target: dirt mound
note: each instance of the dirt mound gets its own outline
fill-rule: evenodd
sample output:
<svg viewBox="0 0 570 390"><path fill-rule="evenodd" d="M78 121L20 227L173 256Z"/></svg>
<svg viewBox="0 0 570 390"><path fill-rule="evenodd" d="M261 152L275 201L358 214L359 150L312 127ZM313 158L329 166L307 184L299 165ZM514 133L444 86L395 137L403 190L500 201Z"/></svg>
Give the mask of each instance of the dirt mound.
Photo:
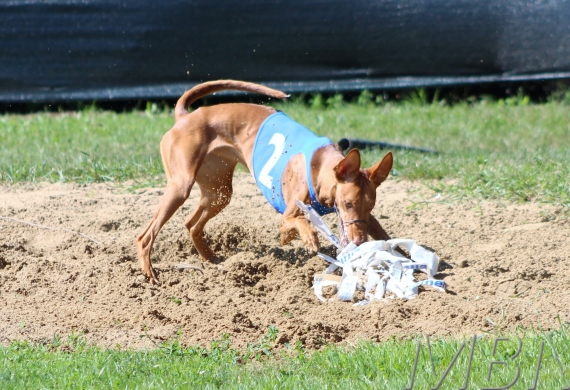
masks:
<svg viewBox="0 0 570 390"><path fill-rule="evenodd" d="M81 331L90 342L103 346L154 347L154 343L180 335L181 343L206 345L228 333L236 348L260 340L272 324L278 331L279 344L302 342L311 349L327 343L353 342L361 338L377 340L418 335L462 335L522 326L557 327L559 319L569 321L570 275L566 270L570 262L569 222L559 208L535 204L516 205L473 201L454 203L416 183L390 180L380 187L375 214L394 237L411 238L436 251L442 259L438 275L451 286L446 294L427 289L411 302L393 299L356 308L349 302L320 303L311 290L313 275L327 268L324 261L302 249L298 240L291 246L279 245L279 216L265 202L248 174L239 174L234 180L234 196L231 204L206 227L207 240L224 260L220 267L201 263L182 223L197 203L198 188L162 231L157 240L152 258L162 282L159 286L150 285L140 273L133 240L149 220L163 190L143 189L131 194L118 186L58 184L24 185L0 188L0 217L0 248L0 343L18 339L41 341ZM189 269L181 271L176 268L177 263L188 263L204 268L204 273ZM325 244L324 252L334 255L334 248ZM334 229L336 220L330 215L327 220Z"/></svg>

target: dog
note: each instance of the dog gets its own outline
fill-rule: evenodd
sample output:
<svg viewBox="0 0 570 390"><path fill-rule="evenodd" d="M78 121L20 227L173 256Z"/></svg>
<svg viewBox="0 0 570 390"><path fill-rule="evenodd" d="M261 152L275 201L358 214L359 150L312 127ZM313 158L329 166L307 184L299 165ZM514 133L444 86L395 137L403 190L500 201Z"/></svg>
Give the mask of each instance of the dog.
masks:
<svg viewBox="0 0 570 390"><path fill-rule="evenodd" d="M389 236L371 213L376 201L376 189L389 175L393 162L392 152L388 152L382 160L368 169L361 169L361 158L358 149L353 149L345 157L338 147L326 138L320 138L279 111L267 106L243 103L233 103L202 107L190 113L187 108L197 100L209 94L224 90L236 90L256 93L279 99L288 98L285 93L257 84L232 80L220 80L200 84L185 92L177 102L174 112L175 124L162 138L160 148L167 184L158 206L150 222L136 240L137 255L143 272L153 284L158 282L158 275L152 266L150 257L154 241L162 227L189 196L196 182L202 193L197 207L185 223L193 243L204 261L215 262L216 256L203 239L203 231L206 223L229 204L232 194L233 172L238 162L248 167L265 196L275 209L282 214L280 230L283 246L298 236L306 248L315 252L319 250L319 240L317 234L295 203L296 199L312 205L321 215L336 210L347 239L358 245L366 241L368 235L377 240L389 240Z"/></svg>

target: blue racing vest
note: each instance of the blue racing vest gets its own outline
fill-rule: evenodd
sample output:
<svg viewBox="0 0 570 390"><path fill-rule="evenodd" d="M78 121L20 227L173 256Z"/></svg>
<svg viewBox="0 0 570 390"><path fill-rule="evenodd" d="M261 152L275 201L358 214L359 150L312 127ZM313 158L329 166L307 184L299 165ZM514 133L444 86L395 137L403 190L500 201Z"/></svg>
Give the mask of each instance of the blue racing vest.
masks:
<svg viewBox="0 0 570 390"><path fill-rule="evenodd" d="M331 140L325 137L319 137L303 126L295 122L283 113L279 111L266 118L260 127L254 144L252 161L253 175L258 186L267 200L279 213L283 214L286 208L282 192L282 176L287 164L293 156L302 153L305 160L307 182L312 206L320 215L331 213L334 209L323 206L318 202L312 182L312 177L310 164L314 153L317 149L326 145L332 144Z"/></svg>

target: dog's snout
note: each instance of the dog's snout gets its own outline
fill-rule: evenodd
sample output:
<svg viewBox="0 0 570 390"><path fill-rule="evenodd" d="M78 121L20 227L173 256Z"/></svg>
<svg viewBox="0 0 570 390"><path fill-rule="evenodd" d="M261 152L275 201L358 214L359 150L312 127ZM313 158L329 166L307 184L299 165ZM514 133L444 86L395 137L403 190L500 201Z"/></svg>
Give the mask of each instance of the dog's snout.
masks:
<svg viewBox="0 0 570 390"><path fill-rule="evenodd" d="M360 245L365 242L366 242L366 236L364 235L358 235L354 237L352 241L355 245Z"/></svg>
<svg viewBox="0 0 570 390"><path fill-rule="evenodd" d="M357 246L367 241L367 229L362 229L362 226L360 226L363 221L359 220L349 221L352 223L345 223L346 230L345 234L348 241L352 241Z"/></svg>

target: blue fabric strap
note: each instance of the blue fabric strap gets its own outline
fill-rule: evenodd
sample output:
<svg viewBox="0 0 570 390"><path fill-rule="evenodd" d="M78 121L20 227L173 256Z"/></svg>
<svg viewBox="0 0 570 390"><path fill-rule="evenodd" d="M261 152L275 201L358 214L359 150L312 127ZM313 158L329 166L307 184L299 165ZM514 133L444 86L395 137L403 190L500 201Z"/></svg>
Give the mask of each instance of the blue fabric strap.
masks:
<svg viewBox="0 0 570 390"><path fill-rule="evenodd" d="M321 145L315 148L308 148L313 152L307 153L304 149L302 153L304 154L306 170L307 185L309 190L311 205L316 212L322 216L334 212L335 208L331 208L321 204L318 200L313 184L312 175L311 162L314 151L320 147L328 145L329 143Z"/></svg>

